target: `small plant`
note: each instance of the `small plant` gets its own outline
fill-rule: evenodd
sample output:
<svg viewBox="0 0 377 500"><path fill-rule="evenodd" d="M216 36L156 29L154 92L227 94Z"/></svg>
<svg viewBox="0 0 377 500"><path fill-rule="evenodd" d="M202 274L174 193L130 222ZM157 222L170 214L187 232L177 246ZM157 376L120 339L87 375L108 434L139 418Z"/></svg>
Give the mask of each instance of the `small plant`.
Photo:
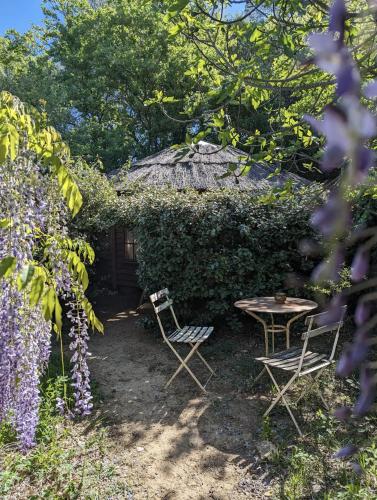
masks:
<svg viewBox="0 0 377 500"><path fill-rule="evenodd" d="M290 500L295 500L299 498L303 498L310 491L312 482L316 475L315 472L320 466L315 456L304 450L294 446L290 460L288 477L285 482L284 487L284 497Z"/></svg>
<svg viewBox="0 0 377 500"><path fill-rule="evenodd" d="M272 436L272 432L270 418L271 417L267 416L263 418L262 431L262 435L263 439L268 440L270 440Z"/></svg>

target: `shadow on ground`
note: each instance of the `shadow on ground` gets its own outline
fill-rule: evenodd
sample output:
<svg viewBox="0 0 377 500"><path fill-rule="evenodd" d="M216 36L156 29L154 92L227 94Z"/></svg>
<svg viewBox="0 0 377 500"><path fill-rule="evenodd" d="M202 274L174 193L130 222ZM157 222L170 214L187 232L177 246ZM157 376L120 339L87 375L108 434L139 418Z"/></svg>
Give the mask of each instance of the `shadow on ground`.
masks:
<svg viewBox="0 0 377 500"><path fill-rule="evenodd" d="M263 350L262 336L257 325L249 333L235 335L224 331L217 331L201 351L218 374L208 384L208 393L203 394L185 371L181 372L168 390L164 390L165 383L178 366L177 361L158 333L145 330L141 325L139 316L135 310L123 308L115 299L113 304L98 307L105 325L105 336L94 335L90 344L90 368L99 388L101 399L99 415L107 425L114 444L114 452L123 459L124 469L133 490L135 499L223 499L266 498L271 479L259 464L261 444L265 441L262 414L268 402L269 385L265 385L264 391L250 391L251 379L259 371L252 358ZM200 379L204 381L209 372L197 357L190 365ZM291 433L290 425L284 415L279 423Z"/></svg>

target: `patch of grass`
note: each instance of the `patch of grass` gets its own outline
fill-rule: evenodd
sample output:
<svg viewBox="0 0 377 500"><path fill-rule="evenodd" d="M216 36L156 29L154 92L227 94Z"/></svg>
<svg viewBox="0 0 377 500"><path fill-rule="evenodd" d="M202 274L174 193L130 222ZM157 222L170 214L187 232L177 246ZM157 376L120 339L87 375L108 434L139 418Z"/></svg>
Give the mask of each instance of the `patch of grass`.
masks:
<svg viewBox="0 0 377 500"><path fill-rule="evenodd" d="M313 482L323 474L323 470L320 462L316 456L303 449L295 446L290 456L288 474L283 486L283 496L290 500L294 500L299 498L303 498L313 492Z"/></svg>
<svg viewBox="0 0 377 500"><path fill-rule="evenodd" d="M120 475L120 464L110 461L110 445L105 428L94 416L78 421L72 421L58 414L55 408L55 399L63 394L64 379L59 374L59 364L56 358L52 358L48 371L41 384L42 402L40 410L40 419L37 432L37 446L24 455L18 450L13 429L7 424L0 425L0 498L57 499L72 499L127 498L129 491L126 483Z"/></svg>
<svg viewBox="0 0 377 500"><path fill-rule="evenodd" d="M266 465L272 467L275 485L274 491L275 497L290 500L309 498L330 500L335 499L366 499L377 498L377 416L372 416L346 426L339 423L325 410L318 410L311 414L311 405L309 400L305 400L302 404L305 420L302 424L306 436L302 439L296 440L293 436L289 437L282 428L277 437L268 432L269 424L265 422L263 437L277 442L279 452L271 456ZM332 402L332 406L355 399L355 394L350 393L346 395L340 391L340 386L343 382L335 381L329 376L326 389L328 399ZM334 455L341 448L350 443L358 445L361 451L351 461L335 459ZM353 469L352 461L357 462L361 468L361 474L356 473ZM279 418L276 413L270 417L278 423ZM318 401L312 401L318 406Z"/></svg>

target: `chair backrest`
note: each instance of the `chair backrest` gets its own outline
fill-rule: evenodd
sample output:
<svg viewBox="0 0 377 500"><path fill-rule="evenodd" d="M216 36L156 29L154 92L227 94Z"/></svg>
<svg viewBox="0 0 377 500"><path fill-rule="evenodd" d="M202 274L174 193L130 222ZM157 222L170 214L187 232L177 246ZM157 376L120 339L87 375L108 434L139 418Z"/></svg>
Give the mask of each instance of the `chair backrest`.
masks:
<svg viewBox="0 0 377 500"><path fill-rule="evenodd" d="M173 300L169 298L169 290L166 288L155 293L150 295L150 300L157 318L158 323L162 334L165 340L167 340L166 334L163 325L161 321L160 314L163 310L169 309L173 318L173 320L177 328L180 329L173 307Z"/></svg>
<svg viewBox="0 0 377 500"><path fill-rule="evenodd" d="M302 340L304 340L303 355L305 354L306 349L309 339L329 332L335 333L334 341L332 346L330 355L328 360L332 361L334 357L336 348L338 342L340 331L343 325L344 317L346 313L347 307L346 305L340 307L341 308L339 320L334 322L326 322L326 316L329 314L326 312L308 316L307 315L305 323L308 325L308 330L302 334Z"/></svg>

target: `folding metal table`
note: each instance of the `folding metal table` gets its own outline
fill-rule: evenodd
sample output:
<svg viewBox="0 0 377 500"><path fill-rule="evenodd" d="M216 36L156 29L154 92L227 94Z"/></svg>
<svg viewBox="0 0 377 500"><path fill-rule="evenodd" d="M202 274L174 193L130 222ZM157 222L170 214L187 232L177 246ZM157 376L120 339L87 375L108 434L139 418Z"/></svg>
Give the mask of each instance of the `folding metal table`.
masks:
<svg viewBox="0 0 377 500"><path fill-rule="evenodd" d="M313 301L305 299L288 297L284 303L277 303L274 297L256 297L254 298L248 298L240 300L234 303L234 306L244 311L263 325L265 338L265 347L266 357L269 353L269 333L271 333L272 341L272 352L274 352L275 342L274 337L275 333L286 333L286 348L289 349L290 345L290 328L293 322L299 319L300 317L317 308L318 304ZM295 314L285 325L281 324L275 324L274 319L274 314ZM269 314L272 322L269 323L259 315L264 313Z"/></svg>

